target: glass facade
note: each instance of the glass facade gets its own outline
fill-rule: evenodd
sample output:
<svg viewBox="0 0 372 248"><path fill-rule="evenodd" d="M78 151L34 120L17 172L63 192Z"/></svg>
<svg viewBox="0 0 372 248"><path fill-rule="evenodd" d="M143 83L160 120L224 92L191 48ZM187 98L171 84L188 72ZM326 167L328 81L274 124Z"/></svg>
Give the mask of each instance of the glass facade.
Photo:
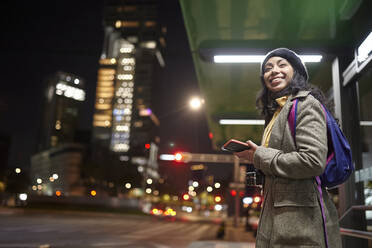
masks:
<svg viewBox="0 0 372 248"><path fill-rule="evenodd" d="M140 1L136 0L122 1L113 0L106 1L104 22L105 28L105 36L104 45L100 60L101 68L98 73L98 78L95 111L93 123L93 140L107 147L112 151L137 156L147 156L147 152L144 148L145 144L155 141L153 128L160 124L152 110L152 87L154 83L154 71L158 70L159 66L165 66L161 54L161 48L165 46L165 42L161 42L162 31L157 21L158 15L158 1L150 0ZM148 110L152 113L147 115L142 114L144 110Z"/></svg>

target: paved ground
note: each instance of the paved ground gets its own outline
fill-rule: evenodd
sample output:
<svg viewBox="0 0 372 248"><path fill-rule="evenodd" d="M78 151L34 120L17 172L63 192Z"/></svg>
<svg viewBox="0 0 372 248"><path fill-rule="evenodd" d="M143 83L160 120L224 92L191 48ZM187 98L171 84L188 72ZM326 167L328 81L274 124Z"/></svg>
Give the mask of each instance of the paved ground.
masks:
<svg viewBox="0 0 372 248"><path fill-rule="evenodd" d="M242 228L234 228L228 223L226 226L226 234L223 241L216 241L216 235L219 225L211 222L199 222L181 221L143 216L135 216L116 214L79 212L45 211L40 210L24 211L21 209L0 209L0 247L15 248L23 247L64 248L99 247L108 248L128 247L145 248L181 248L216 247L220 248L227 247L246 248L255 247L248 243L253 237L248 233L244 232ZM227 243L227 241L234 241L234 243ZM237 243L237 241L241 241L246 243Z"/></svg>

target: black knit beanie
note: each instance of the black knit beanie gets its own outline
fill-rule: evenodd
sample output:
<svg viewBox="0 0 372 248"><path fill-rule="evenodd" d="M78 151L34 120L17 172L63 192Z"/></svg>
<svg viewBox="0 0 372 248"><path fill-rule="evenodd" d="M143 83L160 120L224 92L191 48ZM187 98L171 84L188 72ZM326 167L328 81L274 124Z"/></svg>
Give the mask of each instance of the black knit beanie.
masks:
<svg viewBox="0 0 372 248"><path fill-rule="evenodd" d="M298 73L304 77L307 82L308 78L308 74L307 70L305 66L298 55L293 51L289 49L285 48L278 48L273 50L268 53L267 54L261 65L261 79L263 79L264 67L268 59L272 57L280 57L285 58Z"/></svg>

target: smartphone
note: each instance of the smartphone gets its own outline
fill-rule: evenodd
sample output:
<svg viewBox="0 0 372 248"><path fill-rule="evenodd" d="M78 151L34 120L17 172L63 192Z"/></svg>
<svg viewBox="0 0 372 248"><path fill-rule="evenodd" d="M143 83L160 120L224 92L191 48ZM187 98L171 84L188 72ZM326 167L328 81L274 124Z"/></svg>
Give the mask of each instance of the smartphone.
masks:
<svg viewBox="0 0 372 248"><path fill-rule="evenodd" d="M239 141L234 139L231 139L225 143L221 149L224 151L233 152L239 152L250 149L250 147L247 143Z"/></svg>

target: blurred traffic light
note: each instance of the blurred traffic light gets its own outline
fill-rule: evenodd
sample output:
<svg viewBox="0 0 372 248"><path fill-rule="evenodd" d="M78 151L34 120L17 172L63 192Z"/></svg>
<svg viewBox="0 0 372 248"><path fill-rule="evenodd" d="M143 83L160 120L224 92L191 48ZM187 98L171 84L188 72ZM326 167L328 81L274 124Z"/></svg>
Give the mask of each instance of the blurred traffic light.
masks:
<svg viewBox="0 0 372 248"><path fill-rule="evenodd" d="M231 190L230 192L231 196L236 196L237 194L236 190Z"/></svg>
<svg viewBox="0 0 372 248"><path fill-rule="evenodd" d="M212 139L213 139L213 133L211 132L209 132L209 138Z"/></svg>
<svg viewBox="0 0 372 248"><path fill-rule="evenodd" d="M261 202L261 197L259 196L255 196L253 199L254 204L255 203L257 203Z"/></svg>
<svg viewBox="0 0 372 248"><path fill-rule="evenodd" d="M145 148L148 149L150 149L151 145L147 143L146 145L145 143Z"/></svg>
<svg viewBox="0 0 372 248"><path fill-rule="evenodd" d="M180 153L176 153L174 156L175 161L180 162L183 158L182 154Z"/></svg>
<svg viewBox="0 0 372 248"><path fill-rule="evenodd" d="M222 198L221 196L215 196L214 201L215 199L216 204L217 203L221 202Z"/></svg>
<svg viewBox="0 0 372 248"><path fill-rule="evenodd" d="M183 199L183 200L187 201L188 199L189 201L190 197L186 192L185 195L184 193L182 197Z"/></svg>
<svg viewBox="0 0 372 248"><path fill-rule="evenodd" d="M97 192L95 190L91 190L90 192L91 196L96 196Z"/></svg>

